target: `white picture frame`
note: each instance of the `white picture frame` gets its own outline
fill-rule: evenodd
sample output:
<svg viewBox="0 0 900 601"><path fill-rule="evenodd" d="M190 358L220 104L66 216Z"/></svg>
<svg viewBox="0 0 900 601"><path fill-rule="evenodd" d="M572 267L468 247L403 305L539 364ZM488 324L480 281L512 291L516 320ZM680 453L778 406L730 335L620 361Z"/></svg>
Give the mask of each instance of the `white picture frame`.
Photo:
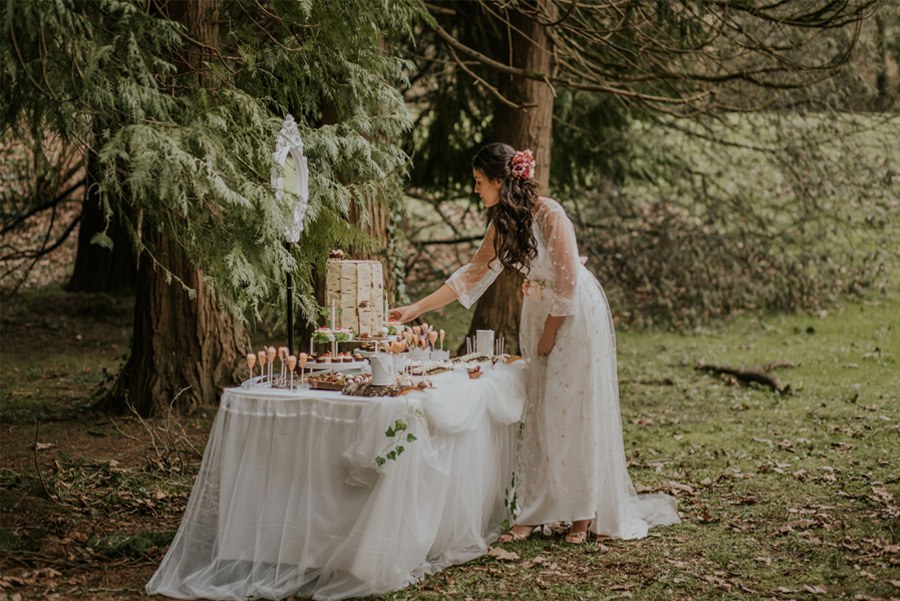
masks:
<svg viewBox="0 0 900 601"><path fill-rule="evenodd" d="M271 178L271 182L277 203L288 202L293 204L292 218L285 229L285 240L290 243L297 243L304 229L304 220L309 202L309 175L307 159L304 153L304 145L295 121L292 115L287 114L277 137L273 158L275 163Z"/></svg>

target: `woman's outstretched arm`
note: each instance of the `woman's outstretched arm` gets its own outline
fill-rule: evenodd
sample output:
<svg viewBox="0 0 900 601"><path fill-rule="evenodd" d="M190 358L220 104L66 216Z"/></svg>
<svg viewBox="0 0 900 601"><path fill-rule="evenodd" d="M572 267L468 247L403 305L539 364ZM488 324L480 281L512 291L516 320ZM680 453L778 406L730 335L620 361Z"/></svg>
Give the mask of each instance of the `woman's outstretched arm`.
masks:
<svg viewBox="0 0 900 601"><path fill-rule="evenodd" d="M398 321L405 323L417 318L426 313L433 310L444 306L458 299L456 292L448 285L444 284L437 290L416 302L409 305L392 309L389 312L389 319L393 321Z"/></svg>
<svg viewBox="0 0 900 601"><path fill-rule="evenodd" d="M502 264L497 260L494 245L494 226L489 225L482 243L470 262L456 271L440 289L410 305L389 310L389 319L404 322L408 322L428 312L457 300L466 308L470 308L492 283L503 269Z"/></svg>

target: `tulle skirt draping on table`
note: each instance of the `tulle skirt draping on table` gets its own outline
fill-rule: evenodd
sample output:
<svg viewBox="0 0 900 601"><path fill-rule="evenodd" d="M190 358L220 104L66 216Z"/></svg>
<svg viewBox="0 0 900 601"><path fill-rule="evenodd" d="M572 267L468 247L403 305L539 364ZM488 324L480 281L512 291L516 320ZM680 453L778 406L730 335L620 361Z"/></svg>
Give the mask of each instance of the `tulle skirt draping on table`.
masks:
<svg viewBox="0 0 900 601"><path fill-rule="evenodd" d="M147 591L177 598L242 599L254 597L276 599L297 595L331 599L377 594L399 589L448 565L465 562L484 553L508 515L505 503L514 465L515 438L524 402L525 363L490 367L480 380L471 380L462 372L436 377L437 389L390 399L349 399L314 391L301 398L280 392L232 389L224 394L194 487L178 532L157 572L147 585ZM378 467L375 459L393 448L385 430L399 418L417 440L402 443L405 451Z"/></svg>

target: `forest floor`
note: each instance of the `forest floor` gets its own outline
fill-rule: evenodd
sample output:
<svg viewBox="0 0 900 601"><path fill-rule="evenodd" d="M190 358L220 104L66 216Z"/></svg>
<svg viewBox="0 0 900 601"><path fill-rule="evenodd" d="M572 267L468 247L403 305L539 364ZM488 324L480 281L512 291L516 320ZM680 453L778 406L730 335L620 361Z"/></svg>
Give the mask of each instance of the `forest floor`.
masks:
<svg viewBox="0 0 900 601"><path fill-rule="evenodd" d="M642 541L597 540L576 548L551 535L504 546L477 560L444 571L384 599L822 599L883 600L900 598L900 286L886 294L812 315L742 316L687 333L621 332L618 339L622 413L630 472L639 491L665 491L677 497L682 524L654 530ZM0 381L0 599L138 599L162 557L183 512L215 412L214 407L187 417L145 420L90 411L94 390L109 380L129 348L131 301L127 298L72 294L45 288L3 302ZM749 368L777 361L794 364L771 372L791 387L787 395L696 370L700 362Z"/></svg>

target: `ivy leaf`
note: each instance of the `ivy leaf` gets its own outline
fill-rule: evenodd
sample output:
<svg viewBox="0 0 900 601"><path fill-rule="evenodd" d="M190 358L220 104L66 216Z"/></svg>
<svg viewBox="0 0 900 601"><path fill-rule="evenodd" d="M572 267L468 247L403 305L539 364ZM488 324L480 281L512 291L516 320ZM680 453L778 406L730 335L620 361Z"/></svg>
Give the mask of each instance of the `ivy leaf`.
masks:
<svg viewBox="0 0 900 601"><path fill-rule="evenodd" d="M400 420L396 420L394 425L394 429L399 432L407 429L407 424L404 422Z"/></svg>
<svg viewBox="0 0 900 601"><path fill-rule="evenodd" d="M417 440L417 438L414 434L410 433L408 433L406 437L406 441L408 442L412 442L416 440Z"/></svg>
<svg viewBox="0 0 900 601"><path fill-rule="evenodd" d="M397 454L395 450L391 450L391 451L387 453L387 458L392 460L396 460Z"/></svg>
<svg viewBox="0 0 900 601"><path fill-rule="evenodd" d="M398 445L397 450L396 448L397 454L398 456L403 453L403 452L405 449L405 447L401 445Z"/></svg>
<svg viewBox="0 0 900 601"><path fill-rule="evenodd" d="M380 467L384 465L386 461L385 457L377 456L375 459L376 465Z"/></svg>
<svg viewBox="0 0 900 601"><path fill-rule="evenodd" d="M394 437L396 433L395 433L394 429L389 427L386 431L385 434L387 437Z"/></svg>

